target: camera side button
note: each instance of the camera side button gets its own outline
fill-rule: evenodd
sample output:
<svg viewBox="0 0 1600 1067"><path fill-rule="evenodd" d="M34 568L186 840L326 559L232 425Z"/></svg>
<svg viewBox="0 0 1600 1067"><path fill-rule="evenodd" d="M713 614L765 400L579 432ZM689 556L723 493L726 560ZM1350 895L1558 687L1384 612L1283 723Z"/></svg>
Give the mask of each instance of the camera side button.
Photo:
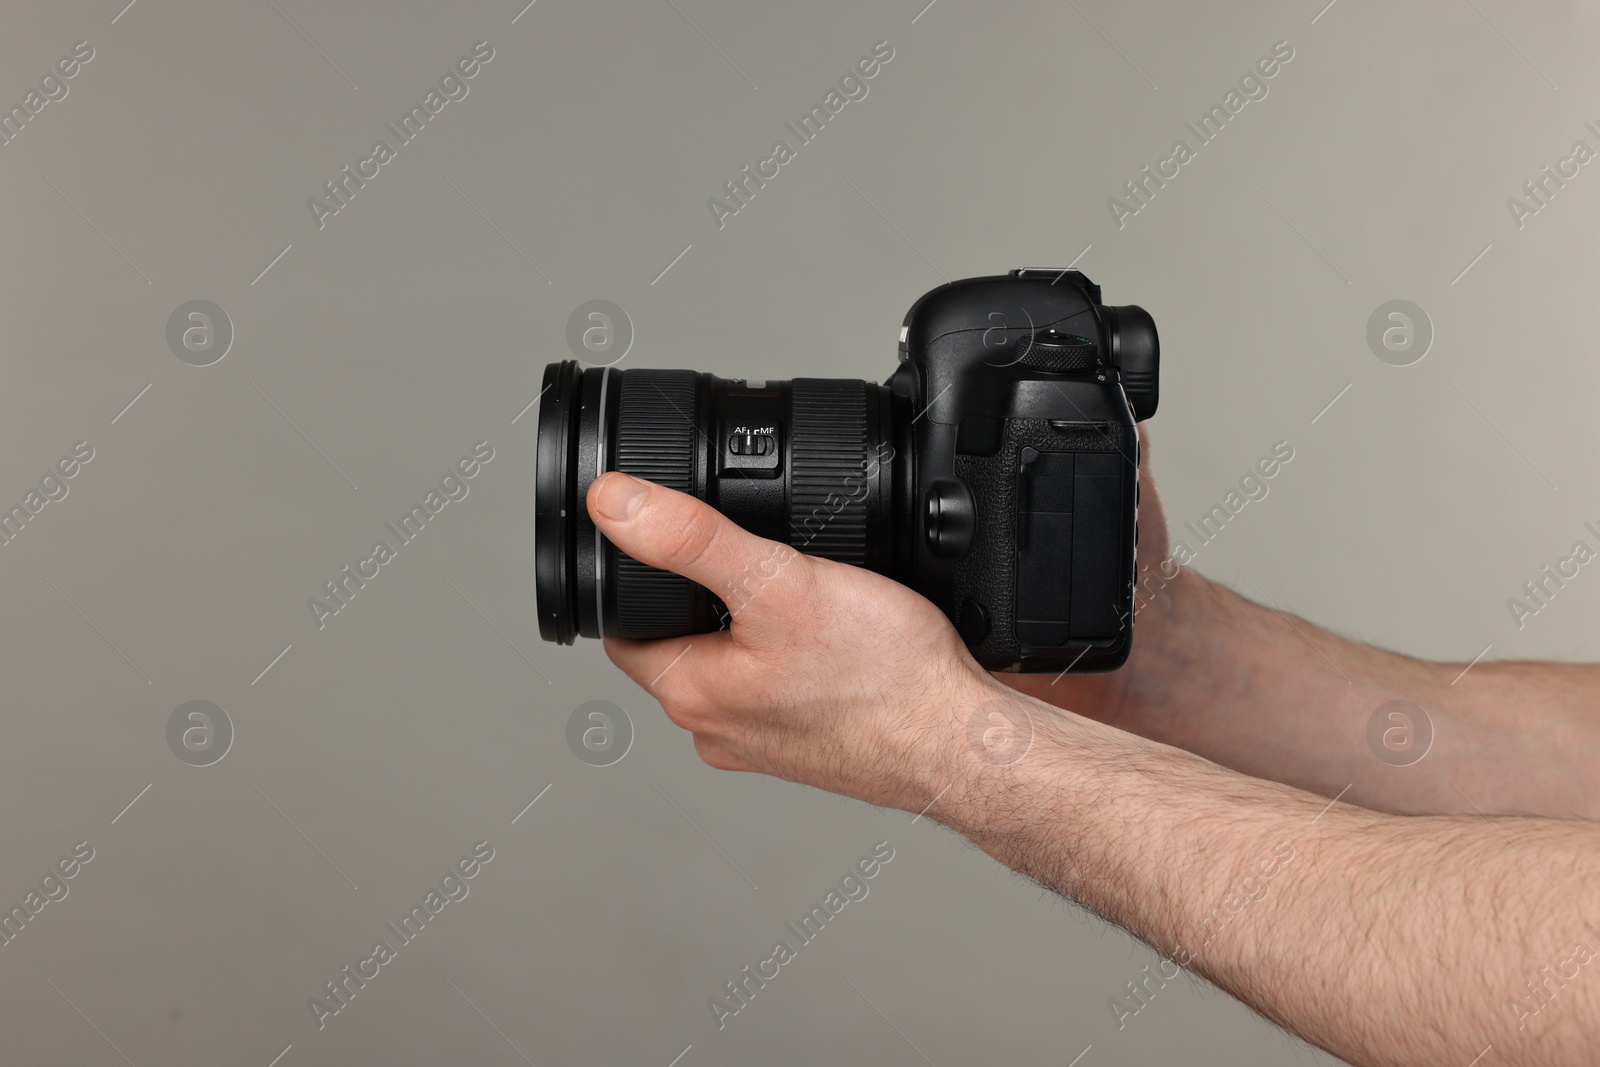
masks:
<svg viewBox="0 0 1600 1067"><path fill-rule="evenodd" d="M925 540L931 551L940 556L958 559L965 558L970 550L976 529L976 504L972 492L961 479L941 478L934 481L925 492Z"/></svg>

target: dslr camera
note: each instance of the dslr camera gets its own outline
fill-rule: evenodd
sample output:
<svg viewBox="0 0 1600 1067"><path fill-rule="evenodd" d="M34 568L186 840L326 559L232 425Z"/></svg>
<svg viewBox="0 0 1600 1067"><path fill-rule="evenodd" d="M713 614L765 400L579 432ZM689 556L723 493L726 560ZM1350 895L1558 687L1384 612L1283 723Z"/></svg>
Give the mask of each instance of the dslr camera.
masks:
<svg viewBox="0 0 1600 1067"><path fill-rule="evenodd" d="M1122 665L1131 648L1137 531L1139 445L1135 424L1154 415L1158 400L1159 341L1152 317L1139 306L1104 306L1099 288L1078 270L1025 269L944 284L914 302L899 333L899 366L883 385L854 379L731 380L692 370L585 368L571 360L547 365L538 427L535 548L537 614L542 638L569 645L577 636L652 639L718 630L738 614L750 586L714 591L632 559L601 536L583 503L590 484L615 469L694 495L750 531L806 553L878 571L918 591L947 613L979 664L990 670L1020 672L1105 671Z"/></svg>

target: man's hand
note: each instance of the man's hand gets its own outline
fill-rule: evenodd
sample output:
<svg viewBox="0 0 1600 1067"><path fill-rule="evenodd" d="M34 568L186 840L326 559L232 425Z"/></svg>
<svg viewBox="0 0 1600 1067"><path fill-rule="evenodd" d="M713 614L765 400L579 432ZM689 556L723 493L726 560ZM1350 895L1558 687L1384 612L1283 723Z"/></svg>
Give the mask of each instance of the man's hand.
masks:
<svg viewBox="0 0 1600 1067"><path fill-rule="evenodd" d="M1593 665L1537 663L1432 663L1361 644L1282 611L1282 594L1254 586L1248 571L1236 580L1259 598L1279 597L1278 605L1253 603L1185 568L1170 556L1165 516L1151 476L1149 439L1141 425L1141 492L1134 644L1129 660L1120 671L1097 675L998 675L1016 690L1126 731L1190 751L1231 769L1377 810L1413 814L1513 814L1600 817L1600 669ZM1422 749L1416 752L1386 751L1388 710L1397 707Z"/></svg>
<svg viewBox="0 0 1600 1067"><path fill-rule="evenodd" d="M607 639L610 658L660 702L673 722L693 733L698 754L713 767L770 774L883 805L918 811L937 793L920 744L930 729L952 729L962 714L1005 693L974 661L945 616L921 595L879 574L813 557L750 534L700 500L620 473L607 473L591 486L587 505L599 528L622 551L647 564L679 573L713 590L728 605L732 618L728 631L653 642Z"/></svg>
<svg viewBox="0 0 1600 1067"><path fill-rule="evenodd" d="M1545 748L1479 750L1472 731L1494 730L1491 704L1462 702L1437 739L1460 747L1423 762L1420 776L1356 753L1366 700L1435 692L1437 669L1315 632L1313 639L1274 611L1226 601L1173 611L1168 625L1142 629L1125 679L1097 683L1122 703L1105 716L1146 734L1168 732L1231 761L1324 789L1363 759L1403 775L1354 785L1344 805L1226 770L1196 756L1010 692L977 666L942 613L910 589L867 571L815 559L748 534L698 500L623 475L607 474L592 487L587 503L603 534L638 560L678 572L720 594L734 614L730 631L655 642L607 641L608 653L694 735L698 753L715 767L763 772L904 810L925 811L1006 864L1138 933L1176 964L1204 975L1277 1022L1355 1064L1398 1065L1489 1063L1590 1065L1600 1044L1600 979L1580 968L1600 955L1600 830L1581 820L1374 814L1350 803L1398 806L1513 810L1533 798L1559 810L1574 796ZM967 722L980 707L1033 724L1032 744L1021 760L987 759L970 745ZM1568 717L1565 748L1593 752L1596 729ZM1594 690L1559 678L1545 687L1578 707ZM1523 687L1539 693L1539 669L1524 665ZM1092 699L1092 683L1073 679L1075 698ZM1543 776L1506 772L1522 763Z"/></svg>

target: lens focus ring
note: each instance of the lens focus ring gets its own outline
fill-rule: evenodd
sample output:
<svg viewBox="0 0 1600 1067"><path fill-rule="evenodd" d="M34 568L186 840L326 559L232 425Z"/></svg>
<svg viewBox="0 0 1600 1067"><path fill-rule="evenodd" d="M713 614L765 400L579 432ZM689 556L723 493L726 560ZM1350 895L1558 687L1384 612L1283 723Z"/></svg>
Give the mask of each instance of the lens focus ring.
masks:
<svg viewBox="0 0 1600 1067"><path fill-rule="evenodd" d="M797 378L791 381L791 492L789 516L791 545L809 554L856 565L867 563L868 501L868 410L864 382L850 380Z"/></svg>
<svg viewBox="0 0 1600 1067"><path fill-rule="evenodd" d="M695 493L696 372L646 369L621 371L613 469L691 494ZM677 574L647 566L614 548L607 549L615 555L615 635L628 638L650 639L693 632L695 585Z"/></svg>

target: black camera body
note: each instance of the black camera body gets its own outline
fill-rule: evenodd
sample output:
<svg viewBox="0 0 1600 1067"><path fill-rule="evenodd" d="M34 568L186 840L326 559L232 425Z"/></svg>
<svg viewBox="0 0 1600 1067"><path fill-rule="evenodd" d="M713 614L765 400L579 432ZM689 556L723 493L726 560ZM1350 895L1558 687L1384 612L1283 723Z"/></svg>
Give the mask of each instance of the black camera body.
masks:
<svg viewBox="0 0 1600 1067"><path fill-rule="evenodd" d="M1151 317L1138 307L1103 307L1099 287L1077 270L1020 270L1004 276L954 282L924 295L908 312L900 341L901 366L889 386L908 395L914 410L916 556L911 584L947 612L979 662L989 669L1027 672L1108 670L1123 664L1131 646L1137 517L1139 446L1135 423L1153 415L1158 401L1158 339Z"/></svg>
<svg viewBox="0 0 1600 1067"><path fill-rule="evenodd" d="M713 591L631 559L600 536L582 504L589 485L607 470L622 470L701 497L750 531L808 553L876 570L917 590L948 614L977 660L990 670L1031 672L1104 671L1123 664L1131 647L1139 456L1136 424L1156 411L1159 350L1154 323L1142 308L1102 306L1099 287L1076 270L1028 270L949 283L924 295L910 308L900 335L900 367L884 385L849 379L741 380L684 370L587 368L570 361L547 366L539 429L535 552L539 622L543 638L569 644L576 635L660 638L723 628L755 597L769 574L732 575L729 588Z"/></svg>

